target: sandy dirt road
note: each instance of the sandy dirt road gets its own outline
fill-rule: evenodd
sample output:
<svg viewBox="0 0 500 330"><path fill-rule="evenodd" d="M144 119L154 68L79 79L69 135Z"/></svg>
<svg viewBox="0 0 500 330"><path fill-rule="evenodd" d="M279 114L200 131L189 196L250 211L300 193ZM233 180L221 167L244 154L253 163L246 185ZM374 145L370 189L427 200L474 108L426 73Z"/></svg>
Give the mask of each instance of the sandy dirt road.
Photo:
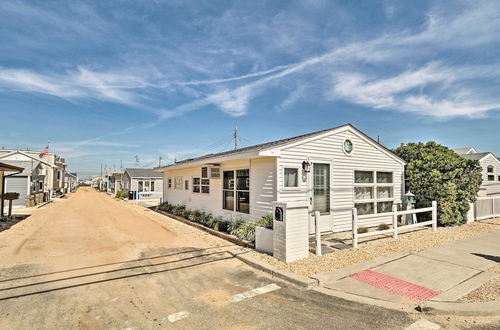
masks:
<svg viewBox="0 0 500 330"><path fill-rule="evenodd" d="M415 314L354 303L288 285L249 267L231 256L226 250L235 248L232 244L134 204L123 202L88 188L81 188L67 198L38 209L27 219L0 233L0 329L154 329L161 328L184 329L367 329L404 329L421 316ZM241 300L241 294L249 291L262 293L263 288L274 288L272 292L257 294Z"/></svg>

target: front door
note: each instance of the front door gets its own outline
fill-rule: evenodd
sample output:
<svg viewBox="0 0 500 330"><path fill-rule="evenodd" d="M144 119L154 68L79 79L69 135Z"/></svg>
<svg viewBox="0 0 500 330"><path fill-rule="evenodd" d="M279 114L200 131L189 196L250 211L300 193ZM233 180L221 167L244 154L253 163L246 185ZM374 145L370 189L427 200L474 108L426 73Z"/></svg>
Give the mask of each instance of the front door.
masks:
<svg viewBox="0 0 500 330"><path fill-rule="evenodd" d="M312 215L310 221L310 233L315 233L315 226L314 211L320 211L320 230L323 232L332 230L332 226L330 206L330 195L331 191L330 182L330 163L313 163L311 182L312 186L311 190L312 194Z"/></svg>

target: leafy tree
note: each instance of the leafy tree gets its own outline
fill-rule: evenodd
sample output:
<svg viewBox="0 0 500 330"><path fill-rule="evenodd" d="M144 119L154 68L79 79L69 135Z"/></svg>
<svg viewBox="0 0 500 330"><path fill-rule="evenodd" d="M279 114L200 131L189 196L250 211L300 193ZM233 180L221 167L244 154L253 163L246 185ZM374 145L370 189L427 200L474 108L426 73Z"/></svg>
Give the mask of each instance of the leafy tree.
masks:
<svg viewBox="0 0 500 330"><path fill-rule="evenodd" d="M469 202L475 202L482 180L481 168L478 161L469 160L457 154L448 148L435 142L421 143L422 142L403 145L393 151L408 163L406 167L406 177L407 187L416 195L417 203L417 208L430 206L432 200L436 200L438 204L438 224L443 225L452 225L464 223L470 207Z"/></svg>

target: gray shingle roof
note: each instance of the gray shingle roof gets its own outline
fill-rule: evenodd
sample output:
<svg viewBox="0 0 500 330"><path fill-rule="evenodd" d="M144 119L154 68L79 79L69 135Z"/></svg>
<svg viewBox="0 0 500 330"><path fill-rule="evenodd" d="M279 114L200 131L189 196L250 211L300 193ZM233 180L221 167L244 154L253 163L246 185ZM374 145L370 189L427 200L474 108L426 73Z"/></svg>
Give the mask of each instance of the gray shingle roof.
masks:
<svg viewBox="0 0 500 330"><path fill-rule="evenodd" d="M459 155L461 156L468 159L473 160L479 160L483 158L489 154L491 153L489 152L481 152L479 153L463 154Z"/></svg>
<svg viewBox="0 0 500 330"><path fill-rule="evenodd" d="M155 172L154 169L140 168L126 168L125 170L131 178L162 178L164 174L157 172Z"/></svg>
<svg viewBox="0 0 500 330"><path fill-rule="evenodd" d="M452 150L456 152L458 154L463 155L461 154L466 154L470 149L474 149L471 147L463 147L461 148L453 148Z"/></svg>
<svg viewBox="0 0 500 330"><path fill-rule="evenodd" d="M163 167L164 168L171 166L202 160L207 159L223 156L235 154L245 153L255 151L259 151L271 148L298 141L302 139L312 137L333 130L346 126L350 126L365 137L374 142L377 143L377 142L350 124L343 125L318 131L313 132L297 136L264 143L233 150L217 153L208 154L198 157L178 161L173 164L168 165ZM382 148L394 155L397 158L404 162L405 161L396 155L389 149L380 144L379 144Z"/></svg>

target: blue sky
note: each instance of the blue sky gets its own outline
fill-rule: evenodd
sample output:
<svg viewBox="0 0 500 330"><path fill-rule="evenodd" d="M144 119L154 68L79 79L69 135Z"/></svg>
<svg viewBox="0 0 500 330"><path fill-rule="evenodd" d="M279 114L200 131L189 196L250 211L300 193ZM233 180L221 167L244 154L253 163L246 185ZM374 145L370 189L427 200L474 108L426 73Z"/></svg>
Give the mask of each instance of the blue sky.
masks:
<svg viewBox="0 0 500 330"><path fill-rule="evenodd" d="M67 157L71 171L98 172L101 162L109 167L134 166L135 155L140 159L140 166L152 166L161 154L165 162L231 148L230 138L234 126L239 126L242 146L301 134L347 123L351 123L389 147L396 147L402 142L434 140L451 147L470 146L499 155L500 94L498 88L500 81L500 2L496 1L307 1L97 1L77 2L55 1L0 1L0 147L41 149L51 140L51 150Z"/></svg>

